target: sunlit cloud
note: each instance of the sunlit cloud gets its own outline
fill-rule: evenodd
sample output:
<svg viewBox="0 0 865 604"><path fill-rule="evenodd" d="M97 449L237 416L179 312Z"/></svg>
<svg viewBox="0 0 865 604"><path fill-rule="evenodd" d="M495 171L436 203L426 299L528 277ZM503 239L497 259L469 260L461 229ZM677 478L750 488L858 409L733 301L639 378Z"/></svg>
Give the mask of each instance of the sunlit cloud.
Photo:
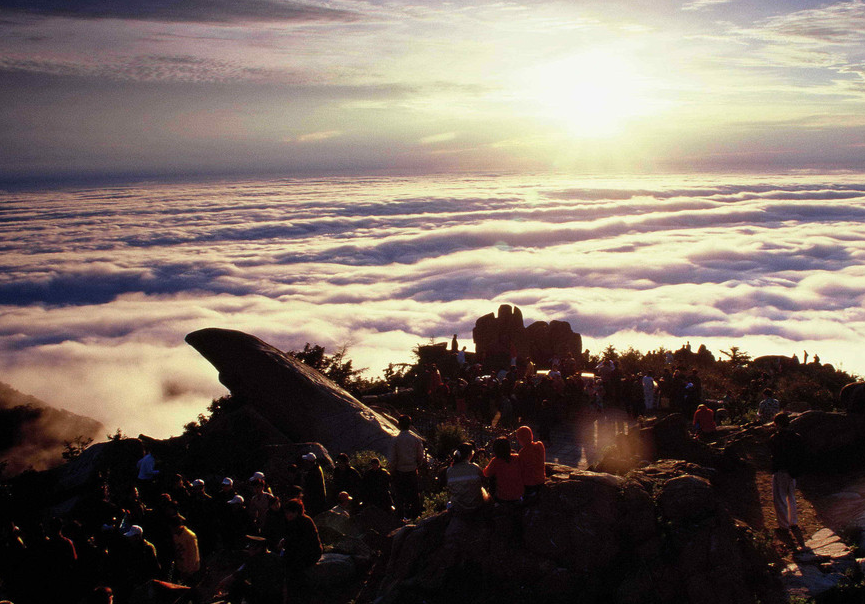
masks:
<svg viewBox="0 0 865 604"><path fill-rule="evenodd" d="M202 411L210 399L224 392L211 366L183 342L184 334L210 325L245 330L282 349L297 349L312 341L333 350L346 343L356 365L377 374L390 362L410 361L413 346L457 333L470 350L473 321L503 304L520 305L527 320L568 320L589 348L680 346L685 339L717 351L735 345L753 354L790 354L805 349L849 370L865 371L855 350L865 333L865 242L859 227L865 218L865 183L857 177L803 175L782 180L756 177L622 180L475 176L399 179L369 177L239 182L234 184L141 186L6 194L0 219L0 371L15 388L133 433L171 434Z"/></svg>
<svg viewBox="0 0 865 604"><path fill-rule="evenodd" d="M330 130L326 131L323 131L307 133L300 135L293 140L293 142L305 143L323 141L337 137L343 134L342 131L336 130ZM290 142L292 142L290 138Z"/></svg>

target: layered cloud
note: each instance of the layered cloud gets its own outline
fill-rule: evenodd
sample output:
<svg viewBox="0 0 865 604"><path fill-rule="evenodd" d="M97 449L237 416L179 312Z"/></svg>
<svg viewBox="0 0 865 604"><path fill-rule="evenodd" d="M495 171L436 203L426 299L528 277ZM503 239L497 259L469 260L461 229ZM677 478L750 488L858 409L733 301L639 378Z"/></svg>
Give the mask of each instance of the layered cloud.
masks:
<svg viewBox="0 0 865 604"><path fill-rule="evenodd" d="M185 333L211 325L248 331L285 350L316 341L332 350L345 343L356 364L378 374L389 362L409 361L414 345L458 333L468 346L475 319L505 303L520 305L527 320L567 319L591 349L634 346L643 349L705 343L715 351L737 345L753 354L810 352L852 371L865 372L857 351L865 330L865 240L860 233L865 213L865 182L837 174L830 177L641 179L634 182L536 177L324 178L7 193L0 211L0 371L15 388L132 433L175 434L222 391L213 369L182 341Z"/></svg>

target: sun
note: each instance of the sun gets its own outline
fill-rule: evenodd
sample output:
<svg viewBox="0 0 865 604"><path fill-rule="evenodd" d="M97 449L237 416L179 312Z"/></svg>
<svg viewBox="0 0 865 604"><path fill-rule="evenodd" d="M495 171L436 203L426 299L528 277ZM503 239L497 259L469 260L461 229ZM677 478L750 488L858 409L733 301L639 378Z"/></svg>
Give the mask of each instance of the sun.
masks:
<svg viewBox="0 0 865 604"><path fill-rule="evenodd" d="M637 69L635 60L607 51L595 50L572 55L526 70L520 79L522 94L538 117L562 125L571 135L587 138L602 138L615 136L623 132L633 119L653 113L655 106L648 97L647 78Z"/></svg>

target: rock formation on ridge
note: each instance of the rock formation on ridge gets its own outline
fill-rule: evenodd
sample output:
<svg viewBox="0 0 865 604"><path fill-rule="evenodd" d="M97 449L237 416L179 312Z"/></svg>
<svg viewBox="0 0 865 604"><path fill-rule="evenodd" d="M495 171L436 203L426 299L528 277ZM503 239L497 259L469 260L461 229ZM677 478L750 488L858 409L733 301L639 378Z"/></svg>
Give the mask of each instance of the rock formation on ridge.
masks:
<svg viewBox="0 0 865 604"><path fill-rule="evenodd" d="M289 439L295 442L318 442L333 454L367 449L385 453L392 437L399 432L389 419L367 407L317 371L294 358L253 336L239 331L215 328L207 328L187 334L185 340L219 370L219 380L231 393L251 406Z"/></svg>
<svg viewBox="0 0 865 604"><path fill-rule="evenodd" d="M482 354L488 357L501 357L506 360L510 357L512 346L519 357L530 357L544 366L554 354L562 358L570 354L579 359L582 352L581 335L573 332L569 323L555 320L550 322L537 321L525 328L522 313L519 308L508 305L501 305L497 317L492 312L477 319L473 332L473 337L477 354Z"/></svg>

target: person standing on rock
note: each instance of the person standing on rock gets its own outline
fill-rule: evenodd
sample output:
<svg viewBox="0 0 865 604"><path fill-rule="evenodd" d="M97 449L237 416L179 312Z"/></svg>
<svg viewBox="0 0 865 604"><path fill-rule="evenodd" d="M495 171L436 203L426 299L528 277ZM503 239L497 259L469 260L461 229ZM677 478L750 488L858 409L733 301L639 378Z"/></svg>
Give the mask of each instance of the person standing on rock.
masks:
<svg viewBox="0 0 865 604"><path fill-rule="evenodd" d="M418 471L425 462L426 457L421 439L410 431L412 423L411 417L407 415L401 415L398 420L399 434L391 441L390 453L388 458L389 464L393 471L394 493L397 512L400 517L410 520L416 519L420 514L421 509L418 478Z"/></svg>
<svg viewBox="0 0 865 604"><path fill-rule="evenodd" d="M771 454L771 461L773 502L777 517L779 531L793 530L798 532L797 510L795 497L796 479L802 472L803 468L805 444L802 438L789 428L790 420L788 413L777 413L774 418L774 424L777 431L769 438L769 446Z"/></svg>

